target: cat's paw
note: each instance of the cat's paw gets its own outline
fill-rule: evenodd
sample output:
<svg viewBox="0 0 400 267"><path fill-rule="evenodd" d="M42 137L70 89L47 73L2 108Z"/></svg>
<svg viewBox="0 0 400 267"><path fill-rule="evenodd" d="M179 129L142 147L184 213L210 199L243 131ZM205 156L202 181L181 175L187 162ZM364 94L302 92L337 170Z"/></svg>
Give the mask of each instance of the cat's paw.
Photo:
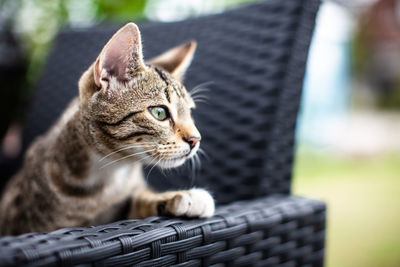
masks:
<svg viewBox="0 0 400 267"><path fill-rule="evenodd" d="M170 215L177 216L196 217L205 218L210 217L214 214L215 208L214 200L210 194L206 190L202 189L190 189L192 190L174 192L168 199L162 202L158 206L158 213L161 215Z"/></svg>

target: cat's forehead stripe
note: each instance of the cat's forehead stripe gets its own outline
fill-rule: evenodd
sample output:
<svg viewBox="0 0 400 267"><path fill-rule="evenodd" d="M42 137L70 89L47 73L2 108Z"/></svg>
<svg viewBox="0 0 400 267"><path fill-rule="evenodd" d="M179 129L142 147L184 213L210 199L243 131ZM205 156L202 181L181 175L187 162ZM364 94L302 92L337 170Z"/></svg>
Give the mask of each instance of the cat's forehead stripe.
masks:
<svg viewBox="0 0 400 267"><path fill-rule="evenodd" d="M152 66L153 68L159 76L165 83L166 84L166 88L164 89L164 93L169 103L171 103L171 98L170 93L175 92L178 97L183 98L185 97L184 87L183 86L172 79L171 78L169 74L168 74L163 70L155 66Z"/></svg>
<svg viewBox="0 0 400 267"><path fill-rule="evenodd" d="M168 89L169 85L169 81L165 74L164 74L162 70L156 67L154 67L154 69L161 79L165 82L166 86L164 90L164 93L166 97L168 102L171 103L171 100Z"/></svg>

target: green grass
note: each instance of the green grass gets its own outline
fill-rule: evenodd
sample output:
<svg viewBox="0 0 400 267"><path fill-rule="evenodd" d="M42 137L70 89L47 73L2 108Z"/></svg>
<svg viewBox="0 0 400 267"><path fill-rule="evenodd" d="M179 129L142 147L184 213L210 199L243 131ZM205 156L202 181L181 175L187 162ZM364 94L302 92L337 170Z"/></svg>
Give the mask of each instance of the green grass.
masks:
<svg viewBox="0 0 400 267"><path fill-rule="evenodd" d="M400 153L396 153L364 158L349 158L334 156L301 148L298 152L296 158L293 188L294 194L325 200L328 206L326 266L331 267L362 266L400 266Z"/></svg>

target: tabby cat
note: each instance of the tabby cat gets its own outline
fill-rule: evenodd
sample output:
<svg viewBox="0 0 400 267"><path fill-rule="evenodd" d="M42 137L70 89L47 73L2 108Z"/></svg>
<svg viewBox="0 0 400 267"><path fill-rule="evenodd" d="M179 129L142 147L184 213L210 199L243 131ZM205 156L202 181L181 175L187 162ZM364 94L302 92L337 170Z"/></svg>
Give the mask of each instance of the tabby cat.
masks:
<svg viewBox="0 0 400 267"><path fill-rule="evenodd" d="M133 23L128 23L114 34L102 50L97 59L83 74L79 82L79 97L73 100L57 122L45 135L38 138L27 151L22 169L9 182L2 197L0 205L0 231L2 235L12 235L35 231L50 231L58 228L108 223L121 218L141 218L154 215L164 215L194 217L208 217L214 214L214 199L205 189L195 189L158 193L149 188L143 177L142 165L151 165L163 168L173 168L181 165L188 159L194 156L199 147L201 138L191 116L191 110L195 107L195 103L180 81L192 59L196 46L195 42L191 41L176 47L145 63L142 57L141 37L138 27Z"/></svg>

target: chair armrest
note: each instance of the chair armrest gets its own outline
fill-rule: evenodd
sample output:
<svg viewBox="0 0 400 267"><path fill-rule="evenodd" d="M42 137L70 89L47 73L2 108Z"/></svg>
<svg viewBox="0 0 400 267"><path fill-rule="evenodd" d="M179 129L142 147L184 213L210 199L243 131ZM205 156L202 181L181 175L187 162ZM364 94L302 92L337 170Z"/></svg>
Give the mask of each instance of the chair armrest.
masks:
<svg viewBox="0 0 400 267"><path fill-rule="evenodd" d="M105 225L91 227L67 228L48 233L31 233L15 237L0 237L0 266L18 266L25 264L40 266L89 264L96 264L107 266L121 266L137 264L141 266L168 266L174 264L178 266L207 266L223 263L233 266L253 265L266 266L284 263L293 266L309 264L313 266L322 266L324 249L325 205L321 202L293 196L276 195L254 200L237 202L218 208L215 216L208 219L192 219L157 217L152 217L142 220L127 220Z"/></svg>

